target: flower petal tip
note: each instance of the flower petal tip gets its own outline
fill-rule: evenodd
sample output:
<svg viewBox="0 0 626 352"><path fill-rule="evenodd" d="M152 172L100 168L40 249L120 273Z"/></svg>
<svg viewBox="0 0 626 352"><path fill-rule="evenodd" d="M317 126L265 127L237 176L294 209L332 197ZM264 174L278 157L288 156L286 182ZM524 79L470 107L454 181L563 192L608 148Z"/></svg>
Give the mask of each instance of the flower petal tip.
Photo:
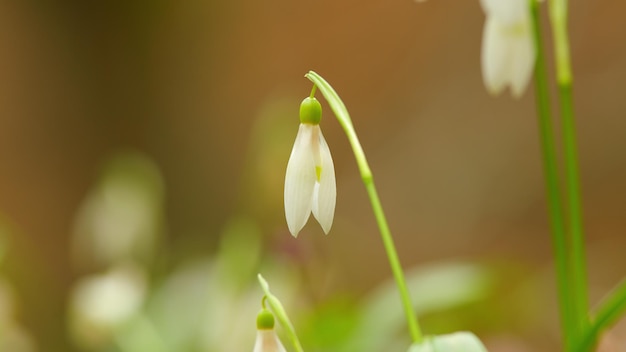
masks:
<svg viewBox="0 0 626 352"><path fill-rule="evenodd" d="M295 238L297 238L299 233L299 231L294 231L290 229L290 231L289 229L291 235Z"/></svg>

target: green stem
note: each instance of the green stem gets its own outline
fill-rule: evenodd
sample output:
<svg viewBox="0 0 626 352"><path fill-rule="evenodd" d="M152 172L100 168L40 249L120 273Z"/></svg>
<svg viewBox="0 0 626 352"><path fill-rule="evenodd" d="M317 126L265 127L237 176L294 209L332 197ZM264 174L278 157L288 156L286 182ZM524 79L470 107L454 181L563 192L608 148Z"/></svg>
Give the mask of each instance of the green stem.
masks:
<svg viewBox="0 0 626 352"><path fill-rule="evenodd" d="M591 351L597 343L600 333L618 320L623 315L626 310L626 278L610 293L606 297L600 304L596 314L590 326L586 329L577 352L586 352Z"/></svg>
<svg viewBox="0 0 626 352"><path fill-rule="evenodd" d="M570 284L571 277L569 273L567 242L559 185L558 168L550 108L545 54L543 50L542 34L540 19L539 6L536 0L530 0L536 50L535 79L535 88L540 138L543 162L548 211L556 263L557 289L558 293L564 351L570 351L574 344L574 321L572 317L573 304L570 294Z"/></svg>
<svg viewBox="0 0 626 352"><path fill-rule="evenodd" d="M571 83L572 77L571 64L569 48L569 43L567 31L567 18L568 4L567 0L549 0L549 12L552 29L554 43L556 68L557 72L557 81L560 83Z"/></svg>
<svg viewBox="0 0 626 352"><path fill-rule="evenodd" d="M571 85L560 86L561 110L563 129L563 138L565 158L565 168L568 200L569 220L569 226L572 249L571 258L571 273L573 280L575 316L579 335L586 328L589 323L588 313L589 309L587 286L587 282L585 246L582 218L582 213L578 164L575 126L572 108L572 94Z"/></svg>
<svg viewBox="0 0 626 352"><path fill-rule="evenodd" d="M402 305L405 313L410 333L413 343L421 343L423 339L417 319L415 315L403 272L390 230L387 223L374 183L371 171L347 110L344 104L330 84L315 72L311 71L304 76L312 81L318 88L328 102L345 132L354 152L357 164L370 199L375 217L378 224L382 239L388 258L401 298Z"/></svg>
<svg viewBox="0 0 626 352"><path fill-rule="evenodd" d="M571 245L570 275L572 279L573 311L576 327L575 336L579 338L589 323L588 313L589 309L588 297L584 235L582 219L582 213L576 135L575 123L573 111L572 86L572 76L569 43L567 28L567 0L550 0L550 20L552 27L557 75L561 113L561 120L563 131L563 144L564 150L566 183L568 206L568 221Z"/></svg>
<svg viewBox="0 0 626 352"><path fill-rule="evenodd" d="M389 261L402 301L413 342L418 343L422 342L421 332L414 313L408 290L402 268L394 243L393 238L391 234L372 177L366 178L364 176L363 181L367 190L378 225L381 236Z"/></svg>
<svg viewBox="0 0 626 352"><path fill-rule="evenodd" d="M357 136L345 105L339 97L335 90L319 75L313 71L310 71L304 76L313 82L315 87L319 88L325 98L328 102L345 132L353 150L360 173L364 179L372 177L371 171L368 164L364 153Z"/></svg>
<svg viewBox="0 0 626 352"><path fill-rule="evenodd" d="M316 92L317 86L315 85L313 85L310 95L310 98L314 98Z"/></svg>

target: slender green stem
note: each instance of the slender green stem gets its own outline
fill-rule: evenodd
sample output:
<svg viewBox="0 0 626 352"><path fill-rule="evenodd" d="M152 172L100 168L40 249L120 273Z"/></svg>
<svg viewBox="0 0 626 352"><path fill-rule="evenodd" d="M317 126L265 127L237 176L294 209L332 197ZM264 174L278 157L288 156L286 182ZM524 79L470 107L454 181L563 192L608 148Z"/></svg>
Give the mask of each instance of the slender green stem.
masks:
<svg viewBox="0 0 626 352"><path fill-rule="evenodd" d="M589 326L585 331L578 349L577 352L586 352L591 351L597 343L600 333L605 329L617 321L626 311L626 278L620 282L620 284L612 291L606 297L600 304L594 318Z"/></svg>
<svg viewBox="0 0 626 352"><path fill-rule="evenodd" d="M563 131L563 136L565 160L565 167L568 201L569 227L572 251L571 258L571 273L573 280L575 316L577 321L578 335L586 328L589 323L588 313L589 309L587 286L586 259L584 235L582 219L582 213L576 139L575 124L572 109L571 83L570 85L560 86L561 109Z"/></svg>
<svg viewBox="0 0 626 352"><path fill-rule="evenodd" d="M557 72L557 81L560 83L571 83L572 77L569 43L567 31L567 22L568 0L549 0L549 12L554 42L556 68Z"/></svg>
<svg viewBox="0 0 626 352"><path fill-rule="evenodd" d="M374 214L380 230L381 236L400 295L402 304L406 317L411 337L414 343L422 342L423 339L419 325L415 314L413 308L402 267L395 247L394 242L383 211L374 183L371 171L347 110L344 104L330 84L315 72L311 71L304 75L317 86L328 102L345 132L354 152L355 156L360 172L371 202Z"/></svg>
<svg viewBox="0 0 626 352"><path fill-rule="evenodd" d="M363 179L372 177L371 172L364 153L359 141L348 112L345 105L336 92L323 78L313 71L310 71L304 76L310 80L319 88L335 114L347 137L355 155L357 165L361 174Z"/></svg>
<svg viewBox="0 0 626 352"><path fill-rule="evenodd" d="M315 85L313 85L310 95L310 98L314 98L317 88L317 86Z"/></svg>
<svg viewBox="0 0 626 352"><path fill-rule="evenodd" d="M575 123L573 111L572 86L573 74L572 76L567 23L567 0L550 0L550 15L555 51L555 56L561 113L561 120L563 131L563 139L568 211L568 221L571 245L570 273L572 278L573 313L576 324L575 336L579 337L589 324L588 312L589 308L587 288L587 281L585 251L579 176Z"/></svg>
<svg viewBox="0 0 626 352"><path fill-rule="evenodd" d="M367 190L379 228L384 246L388 257L393 274L401 296L402 304L404 308L411 335L414 343L418 343L422 341L421 332L413 311L412 304L400 261L394 243L393 238L390 232L374 183L373 178L362 178Z"/></svg>
<svg viewBox="0 0 626 352"><path fill-rule="evenodd" d="M540 19L539 6L536 0L530 0L536 51L537 55L535 69L535 89L542 155L549 217L556 263L557 288L559 300L563 342L565 351L570 351L574 344L574 327L572 317L573 304L570 294L569 284L571 279L568 268L569 258L568 260L567 241L559 185L558 168L550 108L547 73L541 33L542 33Z"/></svg>

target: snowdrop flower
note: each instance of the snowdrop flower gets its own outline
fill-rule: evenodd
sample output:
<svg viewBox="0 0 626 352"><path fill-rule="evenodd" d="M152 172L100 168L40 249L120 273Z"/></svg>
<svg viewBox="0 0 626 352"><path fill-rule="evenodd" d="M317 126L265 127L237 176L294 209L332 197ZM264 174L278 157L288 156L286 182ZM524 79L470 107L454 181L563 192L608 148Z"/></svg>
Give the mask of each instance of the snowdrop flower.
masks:
<svg viewBox="0 0 626 352"><path fill-rule="evenodd" d="M274 330L274 318L271 312L264 308L257 316L257 336L253 352L287 352L278 338Z"/></svg>
<svg viewBox="0 0 626 352"><path fill-rule="evenodd" d="M284 194L285 212L288 228L295 238L308 220L311 212L320 224L323 230L327 235L332 225L336 199L336 188L334 167L329 148L318 125L321 119L321 105L314 97L307 97L300 106L300 119L301 123L287 167L286 173Z"/></svg>
<svg viewBox="0 0 626 352"><path fill-rule="evenodd" d="M535 59L535 48L533 40L530 9L528 0L481 0L481 4L486 14L486 21L483 32L482 58L481 58L483 78L488 91L492 94L499 94L507 85L511 87L512 95L517 98L522 95L528 83L533 70Z"/></svg>
<svg viewBox="0 0 626 352"><path fill-rule="evenodd" d="M119 329L131 320L135 315L139 313L145 301L147 290L147 284L145 274L141 268L130 263L121 263L104 274L96 274L83 279L74 288L70 304L71 312L71 326L72 332L78 343L94 348L103 344L112 337L116 329Z"/></svg>

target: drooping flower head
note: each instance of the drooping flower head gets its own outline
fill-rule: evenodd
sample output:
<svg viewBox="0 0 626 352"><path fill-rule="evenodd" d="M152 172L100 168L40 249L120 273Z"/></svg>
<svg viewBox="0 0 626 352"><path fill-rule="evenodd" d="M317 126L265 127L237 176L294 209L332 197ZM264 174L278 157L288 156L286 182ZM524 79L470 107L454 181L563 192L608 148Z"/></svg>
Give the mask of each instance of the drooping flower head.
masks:
<svg viewBox="0 0 626 352"><path fill-rule="evenodd" d="M287 352L278 338L274 330L274 316L270 311L264 308L259 313L257 317L257 336L253 352Z"/></svg>
<svg viewBox="0 0 626 352"><path fill-rule="evenodd" d="M535 61L535 48L533 40L530 8L527 0L481 0L481 4L486 16L486 21L484 26L481 59L483 79L488 91L492 94L499 94L506 86L510 86L513 97L521 97L531 77Z"/></svg>
<svg viewBox="0 0 626 352"><path fill-rule="evenodd" d="M333 221L336 198L336 188L334 167L329 148L323 136L319 126L321 118L321 104L313 97L308 97L303 100L300 107L300 125L287 167L286 173L284 194L285 212L288 228L295 238L305 225L312 212L326 234L330 231Z"/></svg>

